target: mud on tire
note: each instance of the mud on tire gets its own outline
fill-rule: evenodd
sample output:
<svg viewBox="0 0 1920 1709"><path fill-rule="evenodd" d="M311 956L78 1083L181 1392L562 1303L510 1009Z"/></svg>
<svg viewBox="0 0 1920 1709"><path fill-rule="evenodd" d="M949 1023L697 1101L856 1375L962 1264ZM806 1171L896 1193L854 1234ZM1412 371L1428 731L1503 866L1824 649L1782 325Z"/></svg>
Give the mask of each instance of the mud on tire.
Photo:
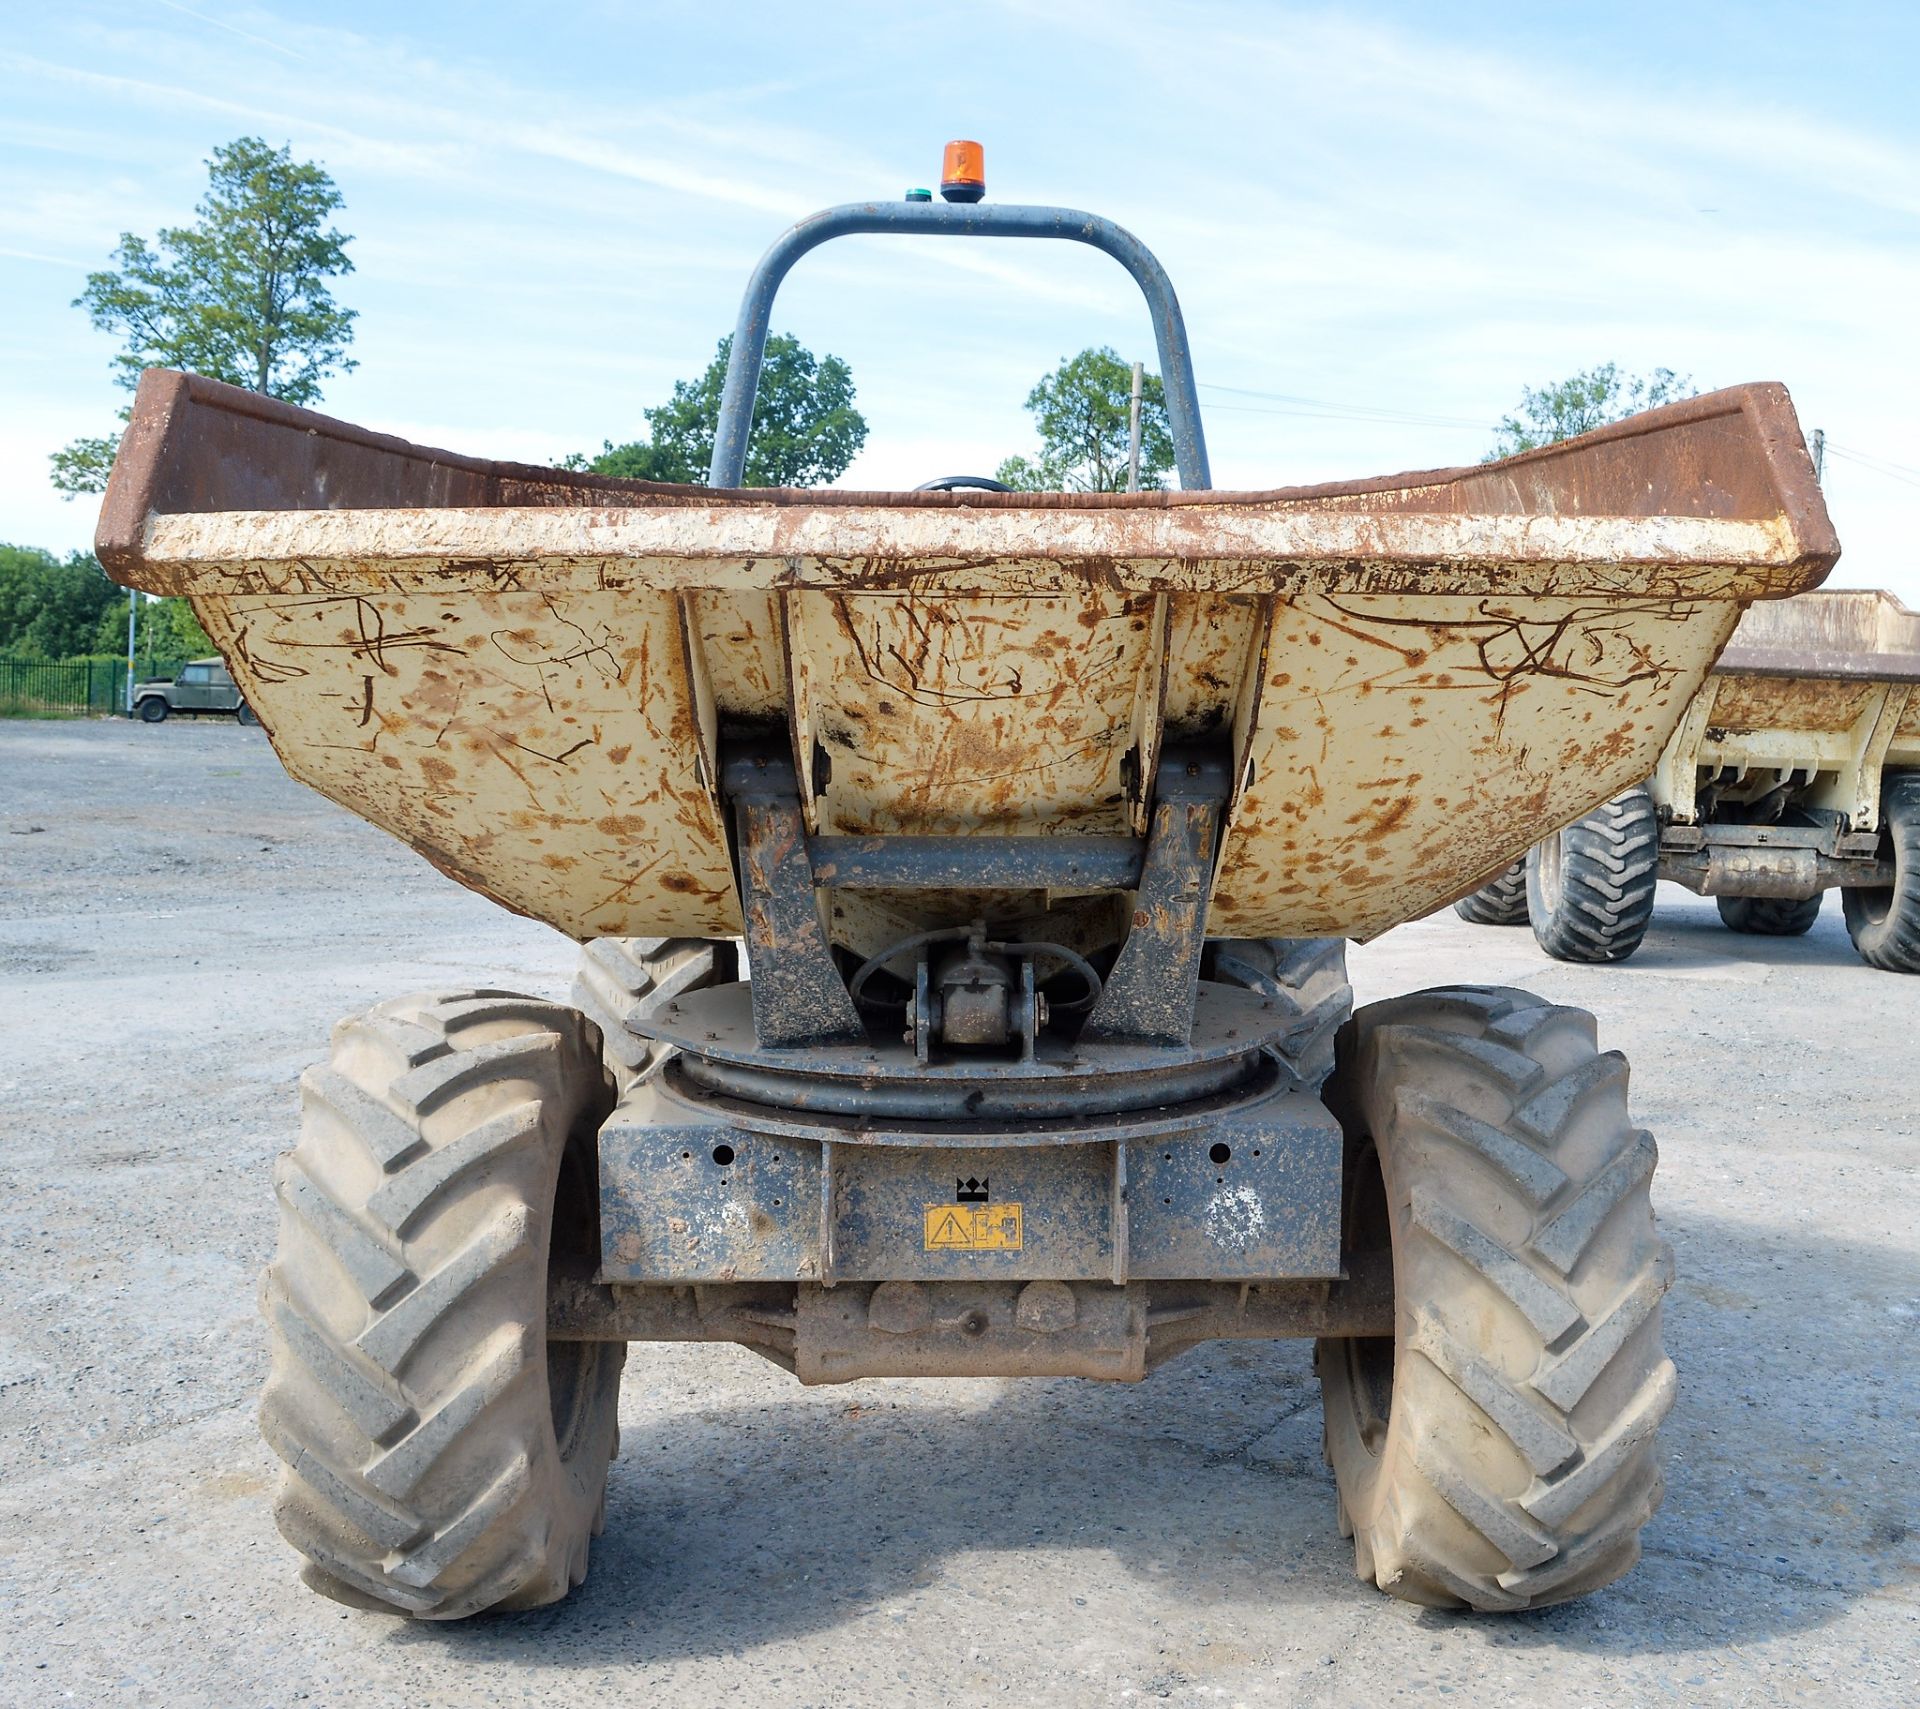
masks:
<svg viewBox="0 0 1920 1709"><path fill-rule="evenodd" d="M684 993L735 978L737 951L731 941L690 938L608 938L592 940L582 949L570 995L570 1002L596 1024L602 1035L605 1060L620 1089L645 1076L664 1053L661 1047L631 1030L629 1023Z"/></svg>
<svg viewBox="0 0 1920 1709"><path fill-rule="evenodd" d="M550 1268L585 1271L598 1256L595 1130L613 1100L595 1029L571 1009L497 991L403 997L336 1027L330 1061L302 1076L302 1135L276 1167L281 1236L262 1291L273 1357L261 1413L263 1432L284 1464L275 1513L281 1532L307 1559L307 1582L337 1600L440 1620L554 1602L583 1578L617 1438L617 1396L624 1344L547 1342L546 1299Z"/></svg>
<svg viewBox="0 0 1920 1709"><path fill-rule="evenodd" d="M1859 954L1871 966L1890 972L1920 973L1920 771L1889 772L1883 785L1881 855L1895 866L1895 883L1879 889L1849 888L1843 891L1843 907L1848 931Z"/></svg>
<svg viewBox="0 0 1920 1709"><path fill-rule="evenodd" d="M1615 1579L1638 1559L1639 1535L1663 1492L1654 1435L1674 1396L1674 1368L1661 1349L1660 1303L1671 1277L1671 1256L1655 1231L1648 1190L1656 1148L1627 1118L1625 1060L1595 1050L1593 1017L1515 990L1436 990L1364 1007L1343 1031L1328 1100L1348 1133L1348 1249L1391 1247L1396 1297L1394 1338L1321 1340L1316 1351L1343 1533L1353 1536L1357 1574L1399 1598L1431 1606L1516 1611L1573 1598Z"/></svg>
<svg viewBox="0 0 1920 1709"><path fill-rule="evenodd" d="M1651 795L1643 784L1620 794L1580 820L1534 846L1526 860L1528 912L1537 942L1548 955L1562 961L1600 963L1622 960L1639 947L1651 920L1658 877L1659 827Z"/></svg>
<svg viewBox="0 0 1920 1709"><path fill-rule="evenodd" d="M1265 940L1212 940L1205 946L1201 977L1253 991L1268 999L1289 1021L1276 1049L1291 1071L1310 1088L1318 1088L1333 1068L1335 1035L1352 1011L1352 990L1346 975L1344 939L1273 939Z"/></svg>
<svg viewBox="0 0 1920 1709"><path fill-rule="evenodd" d="M1476 891L1453 904L1456 915L1470 923L1495 926L1521 926L1529 923L1526 875L1527 863L1523 857L1511 864L1498 876Z"/></svg>

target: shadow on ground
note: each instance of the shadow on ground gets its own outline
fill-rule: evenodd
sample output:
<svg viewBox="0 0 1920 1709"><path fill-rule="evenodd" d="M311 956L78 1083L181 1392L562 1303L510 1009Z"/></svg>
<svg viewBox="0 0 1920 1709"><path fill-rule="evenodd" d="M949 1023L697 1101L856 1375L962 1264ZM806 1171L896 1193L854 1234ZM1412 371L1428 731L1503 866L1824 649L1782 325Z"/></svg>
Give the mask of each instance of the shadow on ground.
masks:
<svg viewBox="0 0 1920 1709"><path fill-rule="evenodd" d="M1141 1579L1199 1617L1230 1609L1287 1637L1374 1603L1379 1593L1352 1580L1350 1547L1335 1532L1332 1485L1319 1460L1319 1404L1306 1346L1286 1343L1203 1348L1132 1390L1066 1382L1009 1383L975 1412L932 1407L911 1386L868 1384L737 1409L653 1413L628 1425L590 1581L560 1608L461 1629L395 1625L394 1644L457 1645L467 1657L584 1666L727 1654L832 1626L949 1577L974 1577L995 1552L1043 1551L1058 1562L1050 1599L1070 1623L1077 1591L1110 1595ZM1789 1251L1739 1222L1696 1219L1671 1226L1683 1277L1669 1303L1667 1342L1682 1372L1681 1398L1666 1435L1668 1494L1639 1567L1617 1586L1579 1603L1520 1617L1410 1616L1474 1627L1486 1643L1629 1654L1711 1652L1828 1623L1849 1603L1920 1576L1920 1453L1912 1449L1920 1272L1911 1258L1798 1240ZM645 1383L662 1355L636 1348L628 1384ZM1885 1353L1864 1363L1837 1350L1866 1345ZM1835 1332L1835 1315L1868 1320Z"/></svg>

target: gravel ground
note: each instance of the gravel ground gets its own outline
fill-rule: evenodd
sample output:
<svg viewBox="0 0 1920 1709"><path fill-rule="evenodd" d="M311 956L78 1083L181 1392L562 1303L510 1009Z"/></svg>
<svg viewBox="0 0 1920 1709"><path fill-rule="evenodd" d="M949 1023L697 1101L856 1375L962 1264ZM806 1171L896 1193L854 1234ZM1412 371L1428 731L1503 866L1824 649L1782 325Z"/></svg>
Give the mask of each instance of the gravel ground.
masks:
<svg viewBox="0 0 1920 1709"><path fill-rule="evenodd" d="M169 1705L784 1704L1340 1704L1422 1702L1910 1705L1920 1700L1920 981L1867 971L1852 955L1834 900L1806 940L1740 940L1719 927L1712 905L1667 888L1642 954L1618 969L1564 968L1539 956L1529 934L1430 918L1353 952L1362 1000L1461 978L1520 984L1590 1008L1635 1064L1634 1109L1663 1147L1655 1197L1681 1267L1666 1326L1683 1385L1667 1434L1668 1498L1628 1579L1583 1603L1527 1617L1468 1618L1417 1612L1355 1582L1318 1452L1318 1399L1303 1344L1203 1348L1134 1388L1056 1381L867 1382L812 1391L737 1348L638 1349L629 1362L607 1528L586 1587L556 1609L442 1629L346 1611L303 1590L268 1514L273 1464L253 1425L265 1354L253 1294L273 1236L269 1160L292 1138L294 1080L339 1016L412 987L492 984L563 995L572 946L461 891L406 850L286 779L259 730L173 724L0 724L0 1656L0 1703Z"/></svg>

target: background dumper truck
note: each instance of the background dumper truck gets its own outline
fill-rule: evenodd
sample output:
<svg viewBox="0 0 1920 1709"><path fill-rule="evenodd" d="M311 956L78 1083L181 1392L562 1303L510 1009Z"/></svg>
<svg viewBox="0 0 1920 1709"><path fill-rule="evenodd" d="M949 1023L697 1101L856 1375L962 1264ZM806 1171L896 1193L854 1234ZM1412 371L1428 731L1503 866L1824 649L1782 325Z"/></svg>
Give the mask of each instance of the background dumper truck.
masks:
<svg viewBox="0 0 1920 1709"><path fill-rule="evenodd" d="M1456 907L1462 917L1479 924L1528 924L1547 953L1565 961L1611 962L1631 955L1646 934L1660 878L1714 898L1725 925L1741 933L1790 937L1810 930L1827 889L1840 888L1847 931L1865 962L1884 971L1920 973L1920 616L1885 591L1821 590L1751 608L1661 753L1651 777L1552 835Z"/></svg>
<svg viewBox="0 0 1920 1709"><path fill-rule="evenodd" d="M1214 492L1175 293L1139 240L1093 214L976 201L855 204L818 213L780 237L749 281L707 487L658 486L435 452L177 372L145 376L102 514L100 556L123 582L189 598L292 774L411 844L457 881L591 945L581 985L599 1015L490 988L401 996L345 1021L302 1083L300 1140L276 1167L281 1241L262 1293L274 1351L261 1422L284 1465L276 1517L319 1591L434 1620L549 1603L581 1579L601 1519L628 1341L735 1341L816 1384L879 1375L1069 1375L1131 1381L1209 1338L1316 1337L1328 1452L1360 1577L1415 1603L1513 1611L1576 1596L1626 1571L1662 1488L1654 1438L1675 1389L1659 1326L1672 1264L1649 1207L1655 1143L1628 1118L1626 1062L1597 1046L1592 1016L1516 990L1457 984L1347 1012L1340 946L1444 905L1530 840L1648 777L1746 606L1816 584L1838 551L1786 393L1763 383L1700 397L1501 463L1320 487ZM890 494L740 489L772 294L803 253L847 232L1077 240L1120 260L1149 299L1183 491L1110 495L1009 493L977 481Z"/></svg>

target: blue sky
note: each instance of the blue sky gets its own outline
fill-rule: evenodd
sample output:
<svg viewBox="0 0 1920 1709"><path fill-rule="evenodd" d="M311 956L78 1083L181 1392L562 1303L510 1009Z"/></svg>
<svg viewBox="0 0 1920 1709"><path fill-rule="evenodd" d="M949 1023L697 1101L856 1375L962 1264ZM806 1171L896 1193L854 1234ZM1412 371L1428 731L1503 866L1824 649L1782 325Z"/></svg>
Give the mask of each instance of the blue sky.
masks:
<svg viewBox="0 0 1920 1709"><path fill-rule="evenodd" d="M1062 4L691 6L234 5L215 0L0 4L0 539L67 548L91 537L91 505L60 500L45 483L46 453L112 423L111 342L68 303L119 237L189 218L211 145L252 132L326 163L344 192L357 269L338 294L361 313L357 371L328 387L327 411L453 449L543 460L639 432L642 409L702 367L732 320L747 267L783 224L815 207L928 183L950 135L982 140L995 199L1058 202L1107 213L1155 247L1182 292L1219 486L1262 486L1475 460L1522 389L1601 361L1681 369L1703 387L1780 378L1833 446L1827 493L1847 553L1835 583L1889 586L1920 607L1920 126L1920 9L1909 5L1492 5ZM840 242L803 262L780 297L774 324L851 361L872 435L845 484L891 486L993 466L1032 441L1021 400L1037 375L1087 343L1151 357L1147 316L1124 273L1092 251L873 239Z"/></svg>

